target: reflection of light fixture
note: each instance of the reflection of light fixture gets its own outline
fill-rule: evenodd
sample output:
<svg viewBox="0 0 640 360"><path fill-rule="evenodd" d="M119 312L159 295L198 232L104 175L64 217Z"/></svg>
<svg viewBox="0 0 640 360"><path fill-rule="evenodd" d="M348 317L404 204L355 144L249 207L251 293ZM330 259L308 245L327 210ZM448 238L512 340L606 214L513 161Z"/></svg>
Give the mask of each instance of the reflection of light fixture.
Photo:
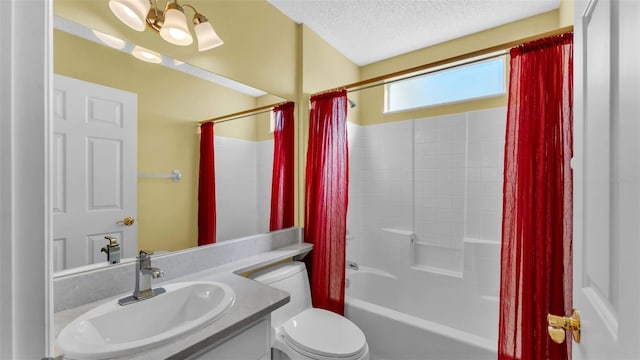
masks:
<svg viewBox="0 0 640 360"><path fill-rule="evenodd" d="M113 48L118 49L123 49L126 45L125 41L114 36L107 34L101 32L96 30L92 29L92 31L97 38L107 45Z"/></svg>
<svg viewBox="0 0 640 360"><path fill-rule="evenodd" d="M145 18L150 8L150 2L143 0L109 0L109 7L116 17L128 26L137 31L144 31L145 27Z"/></svg>
<svg viewBox="0 0 640 360"><path fill-rule="evenodd" d="M214 48L220 46L224 44L223 40L217 35L212 26L210 22L201 14L195 14L193 19L194 25L194 30L196 34L198 41L198 50L203 51Z"/></svg>
<svg viewBox="0 0 640 360"><path fill-rule="evenodd" d="M167 0L163 12L158 9L158 0L109 0L109 6L115 16L128 26L137 31L145 31L145 25L159 33L164 40L176 45L186 46L193 42L193 38L190 32L187 24L183 6L191 8L195 14L192 20L196 37L198 42L198 50L203 51L211 49L224 44L224 43L216 33L211 24L205 16L201 14L192 6L186 4L182 6L177 3L177 0Z"/></svg>
<svg viewBox="0 0 640 360"><path fill-rule="evenodd" d="M139 46L135 46L133 50L132 51L132 55L140 60L152 63L161 63L162 59L161 55L155 52Z"/></svg>

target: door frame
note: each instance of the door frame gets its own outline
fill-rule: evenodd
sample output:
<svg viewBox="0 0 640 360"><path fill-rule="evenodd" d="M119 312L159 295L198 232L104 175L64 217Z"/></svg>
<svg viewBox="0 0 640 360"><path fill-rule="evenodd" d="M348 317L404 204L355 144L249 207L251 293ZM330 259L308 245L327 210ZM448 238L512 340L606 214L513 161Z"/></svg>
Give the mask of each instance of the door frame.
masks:
<svg viewBox="0 0 640 360"><path fill-rule="evenodd" d="M53 356L53 294L51 252L50 239L52 235L50 200L50 152L52 72L52 1L33 1L9 0L2 2L3 10L0 14L0 46L3 50L0 59L0 287L0 358L38 358Z"/></svg>

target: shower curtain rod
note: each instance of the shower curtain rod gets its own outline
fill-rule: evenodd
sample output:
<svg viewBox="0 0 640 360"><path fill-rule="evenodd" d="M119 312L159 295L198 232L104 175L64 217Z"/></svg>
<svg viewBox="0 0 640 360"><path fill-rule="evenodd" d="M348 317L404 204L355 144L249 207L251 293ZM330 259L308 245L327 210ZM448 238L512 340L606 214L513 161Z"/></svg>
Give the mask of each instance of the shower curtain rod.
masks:
<svg viewBox="0 0 640 360"><path fill-rule="evenodd" d="M449 64L509 49L522 44L573 31L573 25L572 25L524 38L508 42L482 49L436 61L410 68L394 72L368 79L344 85L343 86L326 90L312 94L311 96L319 95L324 93L346 89L349 93L383 85L384 85L386 80L400 77L405 78L411 77L414 73L423 72L432 68ZM485 60L492 57L486 57L477 61Z"/></svg>
<svg viewBox="0 0 640 360"><path fill-rule="evenodd" d="M284 101L251 109L229 114L225 115L202 121L198 123L200 125L211 122L216 123L220 123L234 120L271 111L276 106L287 103L289 101Z"/></svg>

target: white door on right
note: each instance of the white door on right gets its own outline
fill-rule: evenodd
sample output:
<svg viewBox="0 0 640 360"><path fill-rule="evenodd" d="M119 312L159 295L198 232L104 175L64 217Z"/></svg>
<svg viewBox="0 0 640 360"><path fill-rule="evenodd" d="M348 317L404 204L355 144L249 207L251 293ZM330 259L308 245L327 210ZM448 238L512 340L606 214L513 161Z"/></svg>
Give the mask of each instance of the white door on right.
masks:
<svg viewBox="0 0 640 360"><path fill-rule="evenodd" d="M581 312L582 328L581 344L573 344L573 359L640 359L640 81L640 0L575 0L574 55L574 259L574 307Z"/></svg>

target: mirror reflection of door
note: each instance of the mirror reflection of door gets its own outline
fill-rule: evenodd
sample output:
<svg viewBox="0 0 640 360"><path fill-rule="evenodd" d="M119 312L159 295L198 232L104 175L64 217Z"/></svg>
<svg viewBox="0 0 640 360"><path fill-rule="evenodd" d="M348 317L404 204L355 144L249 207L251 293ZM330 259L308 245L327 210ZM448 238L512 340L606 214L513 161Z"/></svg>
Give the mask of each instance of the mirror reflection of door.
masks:
<svg viewBox="0 0 640 360"><path fill-rule="evenodd" d="M122 257L134 257L137 250L137 223L126 226L122 220L127 217L137 218L137 94L131 93L67 77L56 75L54 79L54 132L52 144L53 158L53 221L54 237L53 241L54 271L96 263L106 263L107 257L101 250L107 243L105 236L115 237L120 244Z"/></svg>

